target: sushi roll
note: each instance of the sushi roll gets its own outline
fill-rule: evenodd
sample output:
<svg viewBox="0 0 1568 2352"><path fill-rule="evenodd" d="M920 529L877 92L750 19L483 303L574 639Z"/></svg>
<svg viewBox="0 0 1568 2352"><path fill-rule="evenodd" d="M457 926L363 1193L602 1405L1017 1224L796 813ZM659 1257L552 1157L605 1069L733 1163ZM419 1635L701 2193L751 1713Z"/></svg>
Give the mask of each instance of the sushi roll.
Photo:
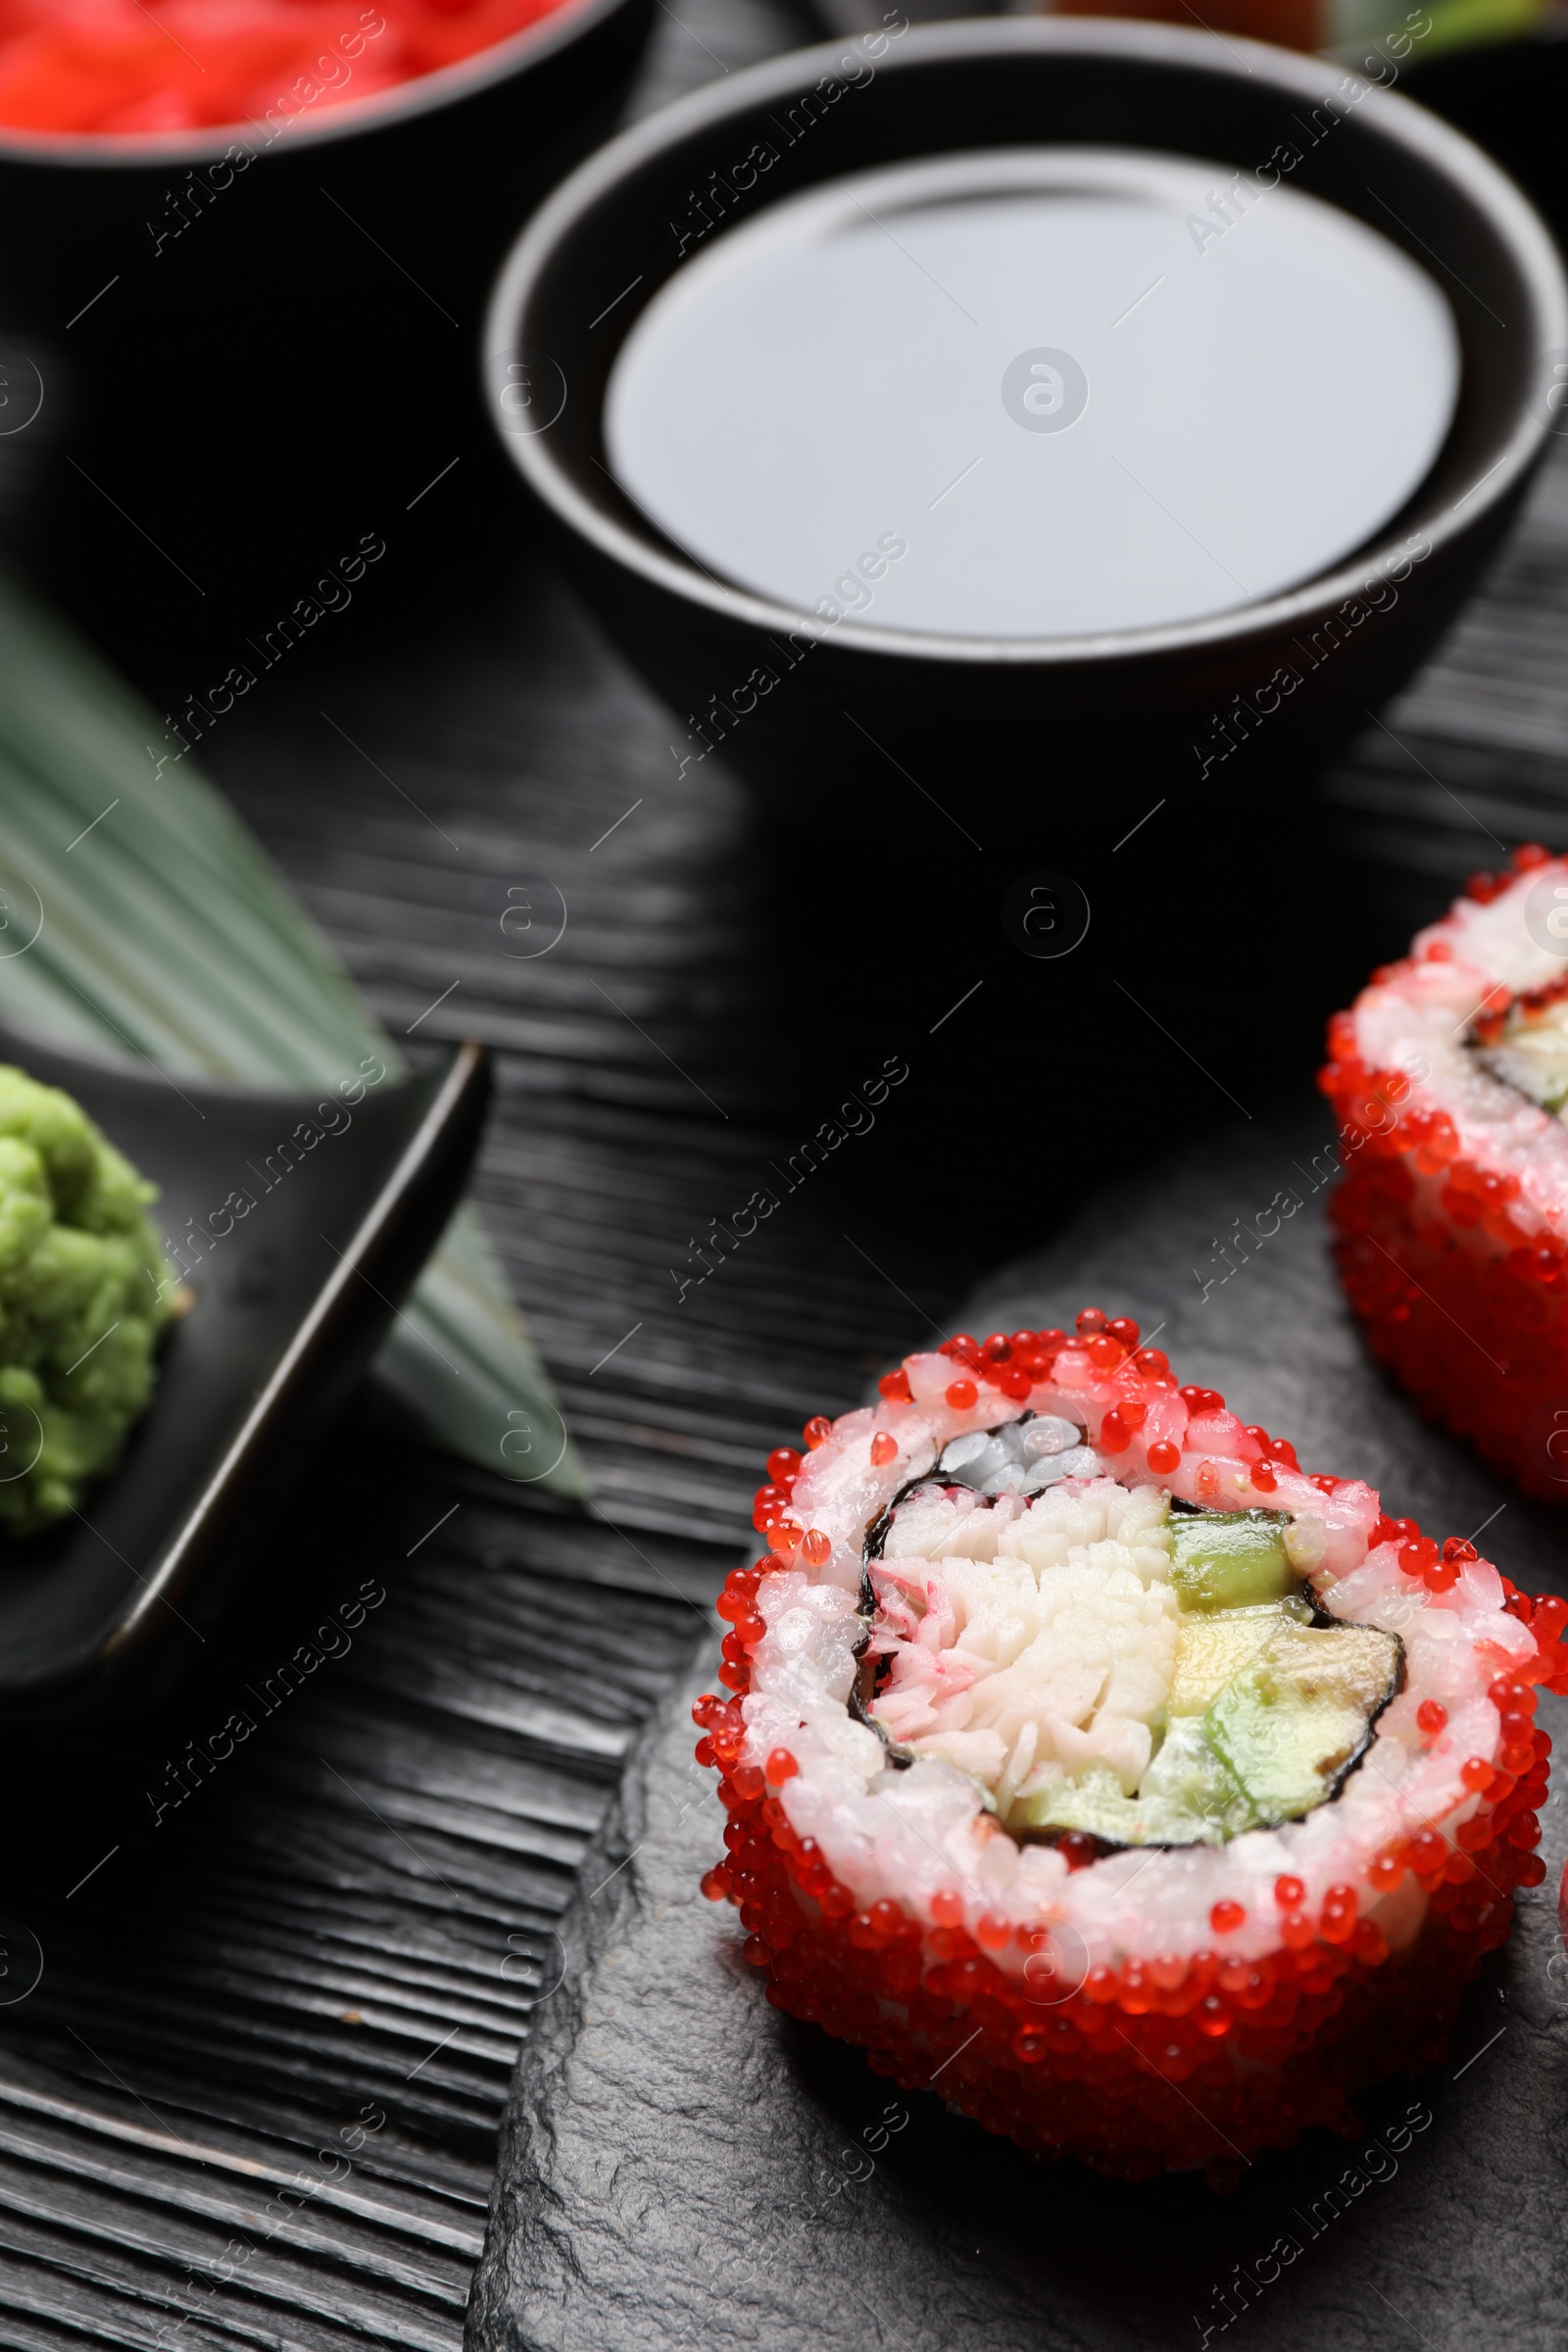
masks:
<svg viewBox="0 0 1568 2352"><path fill-rule="evenodd" d="M706 1894L734 1903L771 2004L864 2048L875 2071L943 2098L1038 2156L1066 2152L1117 2179L1203 2165L1217 2184L1309 2127L1358 2128L1348 2106L1359 2086L1443 2054L1461 1988L1509 1931L1514 1886L1535 1885L1549 1741L1535 1724L1536 1684L1568 1682L1567 1603L1527 1601L1468 1542L1430 1540L1361 1482L1301 1472L1291 1445L1240 1420L1216 1392L1182 1385L1130 1320L1087 1309L1075 1329L956 1337L885 1375L877 1406L807 1424L804 1448L774 1451L754 1513L768 1554L726 1581L720 1691L697 1701L698 1760L718 1770L726 1853L702 1881Z"/></svg>
<svg viewBox="0 0 1568 2352"><path fill-rule="evenodd" d="M1444 918L1417 935L1408 957L1379 970L1349 1011L1334 1016L1322 1085L1340 1117L1346 1174L1329 1205L1342 1279L1377 1356L1408 1390L1422 1410L1471 1441L1484 1455L1540 1499L1568 1500L1568 861L1526 846L1504 875L1479 874Z"/></svg>

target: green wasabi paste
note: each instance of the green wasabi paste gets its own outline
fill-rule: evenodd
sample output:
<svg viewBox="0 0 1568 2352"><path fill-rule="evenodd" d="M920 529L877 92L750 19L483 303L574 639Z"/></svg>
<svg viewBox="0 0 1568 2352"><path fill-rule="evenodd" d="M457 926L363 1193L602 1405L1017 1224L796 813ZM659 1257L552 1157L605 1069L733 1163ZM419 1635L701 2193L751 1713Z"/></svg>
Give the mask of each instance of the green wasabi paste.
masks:
<svg viewBox="0 0 1568 2352"><path fill-rule="evenodd" d="M90 1481L114 1469L128 1429L144 1408L154 1385L154 1344L170 1313L174 1282L146 1205L157 1194L65 1092L36 1083L16 1067L0 1066L0 1528L14 1535L29 1534L74 1510Z"/></svg>

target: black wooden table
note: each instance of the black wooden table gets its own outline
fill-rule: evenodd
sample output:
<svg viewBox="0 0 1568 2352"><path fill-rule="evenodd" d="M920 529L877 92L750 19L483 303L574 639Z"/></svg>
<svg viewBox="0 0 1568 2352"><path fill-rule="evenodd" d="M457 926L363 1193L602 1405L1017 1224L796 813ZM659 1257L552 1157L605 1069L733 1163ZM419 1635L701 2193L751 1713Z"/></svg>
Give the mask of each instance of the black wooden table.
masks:
<svg viewBox="0 0 1568 2352"><path fill-rule="evenodd" d="M977 1200L944 1107L955 1070L983 1076L1006 1025L988 1009L942 1025L967 966L943 925L941 865L931 862L928 903L868 891L862 917L884 979L833 1012L812 907L821 868L770 834L717 760L679 775L666 720L576 607L498 476L465 465L389 540L377 590L297 651L212 741L212 766L339 947L392 1032L483 1037L498 1054L499 1100L474 1187L596 1482L587 1514L361 1431L345 1439L290 1514L255 1597L166 1716L131 1739L91 1736L13 1770L2 1908L36 1930L47 1958L38 1991L0 2016L0 2343L455 2347L483 2232L497 2121L531 2010L561 1970L556 1927L639 1728L712 1624L708 1604L743 1541L760 1457L811 1412L842 1410L1000 1257L1047 1235L1071 1190L1025 1148ZM1487 586L1423 677L1318 785L1298 821L1340 859L1334 902L1298 903L1288 861L1271 868L1283 949L1316 938L1318 1012L1506 844L1531 835L1568 847L1568 447ZM285 1654L367 1578L386 1591L353 1643L156 1831L137 1793L226 1714L230 1690ZM758 0L664 8L640 104L810 34L807 22ZM703 1245L859 1077L891 1055L911 1071L882 1114L731 1255ZM1204 1007L1174 1004L1167 940L1141 942L1151 1024L1149 1070L1182 1074L1196 1125L1225 1109L1178 1055L1210 1062ZM1250 1068L1252 1087L1298 1095L1310 1084L1311 1045L1287 1025L1278 1065ZM138 645L129 614L121 653L160 694L183 689L179 647ZM565 930L547 954L521 957L514 909L565 907ZM1120 1170L1171 1139L1161 1134L1119 1133Z"/></svg>

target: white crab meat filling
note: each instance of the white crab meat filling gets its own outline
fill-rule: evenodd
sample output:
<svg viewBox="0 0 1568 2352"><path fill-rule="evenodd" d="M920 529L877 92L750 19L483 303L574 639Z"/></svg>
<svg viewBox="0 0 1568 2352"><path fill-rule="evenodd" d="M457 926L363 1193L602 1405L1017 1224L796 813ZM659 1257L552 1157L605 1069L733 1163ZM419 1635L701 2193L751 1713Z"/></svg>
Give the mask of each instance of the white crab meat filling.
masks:
<svg viewBox="0 0 1568 2352"><path fill-rule="evenodd" d="M937 1488L918 1491L900 1505L871 1578L881 1607L869 1649L893 1664L871 1711L888 1736L913 1755L941 1757L979 1782L1004 1817L1016 1801L1093 1767L1113 1775L1125 1796L1138 1790L1164 1724L1176 1660L1178 1597L1172 1585L1167 1497L1153 1486L1132 1491L1101 1478L1081 1492L953 1499Z"/></svg>

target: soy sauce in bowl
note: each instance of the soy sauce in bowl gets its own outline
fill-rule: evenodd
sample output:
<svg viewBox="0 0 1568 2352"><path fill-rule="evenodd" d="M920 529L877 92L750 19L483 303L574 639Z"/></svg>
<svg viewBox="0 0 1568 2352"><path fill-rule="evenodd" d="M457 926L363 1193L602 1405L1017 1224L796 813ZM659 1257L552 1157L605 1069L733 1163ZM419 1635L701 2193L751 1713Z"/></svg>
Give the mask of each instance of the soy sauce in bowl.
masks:
<svg viewBox="0 0 1568 2352"><path fill-rule="evenodd" d="M1131 148L991 149L845 175L787 199L695 256L651 301L622 347L607 388L605 434L613 472L645 515L713 574L797 610L918 632L989 638L1068 636L1187 621L1280 594L1336 564L1396 514L1429 470L1452 422L1462 363L1449 300L1433 275L1373 226L1282 181L1279 167L1250 172Z"/></svg>

